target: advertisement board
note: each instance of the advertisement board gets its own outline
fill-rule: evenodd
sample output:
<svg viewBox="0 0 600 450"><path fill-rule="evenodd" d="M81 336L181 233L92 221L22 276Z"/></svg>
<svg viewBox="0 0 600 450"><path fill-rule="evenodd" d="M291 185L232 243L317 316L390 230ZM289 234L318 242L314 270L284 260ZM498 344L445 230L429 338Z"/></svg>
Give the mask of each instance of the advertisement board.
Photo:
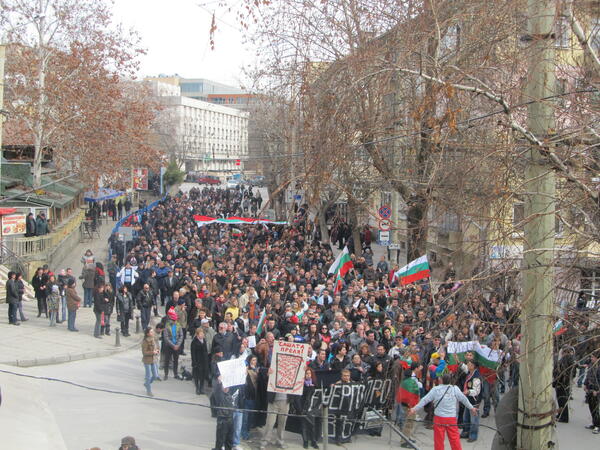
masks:
<svg viewBox="0 0 600 450"><path fill-rule="evenodd" d="M2 234L3 236L20 234L24 234L26 231L26 214L13 214L11 215L2 216L1 220L2 226Z"/></svg>

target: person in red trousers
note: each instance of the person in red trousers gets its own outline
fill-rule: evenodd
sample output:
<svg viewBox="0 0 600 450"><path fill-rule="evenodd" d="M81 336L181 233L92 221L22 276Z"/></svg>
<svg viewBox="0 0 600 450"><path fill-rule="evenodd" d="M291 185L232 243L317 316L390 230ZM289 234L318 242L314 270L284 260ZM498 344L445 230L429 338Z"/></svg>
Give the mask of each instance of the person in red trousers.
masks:
<svg viewBox="0 0 600 450"><path fill-rule="evenodd" d="M460 389L454 385L451 374L443 374L441 384L431 389L429 393L419 401L417 405L409 410L409 414L414 414L426 405L430 403L434 404L434 450L444 450L444 443L446 432L452 450L462 450L460 439L460 434L457 423L458 405L459 401L475 415L479 412L469 401Z"/></svg>

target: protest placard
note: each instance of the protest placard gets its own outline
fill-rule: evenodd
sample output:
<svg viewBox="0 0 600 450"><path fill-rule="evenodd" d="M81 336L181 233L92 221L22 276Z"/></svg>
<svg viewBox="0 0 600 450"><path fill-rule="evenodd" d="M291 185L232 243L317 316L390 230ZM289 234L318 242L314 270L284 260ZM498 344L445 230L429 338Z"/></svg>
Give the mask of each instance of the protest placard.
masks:
<svg viewBox="0 0 600 450"><path fill-rule="evenodd" d="M223 387L228 387L242 385L246 382L246 365L244 357L230 360L218 362L217 364L220 374Z"/></svg>
<svg viewBox="0 0 600 450"><path fill-rule="evenodd" d="M306 363L310 355L311 349L309 344L281 341L275 341L271 363L271 367L272 371L270 371L267 390L270 392L285 393L295 395L301 395L303 390Z"/></svg>

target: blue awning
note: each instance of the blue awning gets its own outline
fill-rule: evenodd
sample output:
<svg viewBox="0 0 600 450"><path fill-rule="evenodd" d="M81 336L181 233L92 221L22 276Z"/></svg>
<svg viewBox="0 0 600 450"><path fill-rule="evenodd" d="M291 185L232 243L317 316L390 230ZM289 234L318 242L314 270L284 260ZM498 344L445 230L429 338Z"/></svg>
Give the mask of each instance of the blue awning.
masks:
<svg viewBox="0 0 600 450"><path fill-rule="evenodd" d="M89 191L85 192L84 196L84 200L88 202L96 202L114 198L119 197L125 195L125 192L107 188L103 188L96 191Z"/></svg>

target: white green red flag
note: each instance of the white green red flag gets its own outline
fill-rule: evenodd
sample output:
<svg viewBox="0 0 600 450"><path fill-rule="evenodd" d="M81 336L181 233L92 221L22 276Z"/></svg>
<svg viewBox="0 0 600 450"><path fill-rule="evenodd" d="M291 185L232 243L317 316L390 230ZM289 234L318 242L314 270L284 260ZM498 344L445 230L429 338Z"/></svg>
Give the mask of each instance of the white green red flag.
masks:
<svg viewBox="0 0 600 450"><path fill-rule="evenodd" d="M347 273L354 267L350 255L348 248L345 246L341 253L337 257L336 259L330 267L327 274L336 274L336 278L334 291L334 295L342 290L343 284L343 280Z"/></svg>
<svg viewBox="0 0 600 450"><path fill-rule="evenodd" d="M266 317L266 308L264 308L259 319L259 321L257 327L257 334L259 335L262 333L264 324Z"/></svg>
<svg viewBox="0 0 600 450"><path fill-rule="evenodd" d="M430 268L428 262L427 255L423 255L425 256L420 257L401 268L394 274L394 279L398 279L402 285L410 284L416 281L430 277Z"/></svg>
<svg viewBox="0 0 600 450"><path fill-rule="evenodd" d="M502 356L501 351L492 349L487 346L481 344L477 341L459 342L449 341L447 347L447 359L448 369L455 373L460 363L465 361L465 354L471 350L474 354L475 359L478 363L481 376L488 377L495 374L500 365Z"/></svg>
<svg viewBox="0 0 600 450"><path fill-rule="evenodd" d="M562 319L560 319L554 324L553 328L553 332L554 336L559 336L567 331L567 327Z"/></svg>
<svg viewBox="0 0 600 450"><path fill-rule="evenodd" d="M280 225L285 225L288 223L284 221L274 221L265 219L257 218L247 218L234 216L226 218L216 218L208 216L194 215L194 219L198 226L202 226L215 223L234 225L246 224L249 225L265 224Z"/></svg>

